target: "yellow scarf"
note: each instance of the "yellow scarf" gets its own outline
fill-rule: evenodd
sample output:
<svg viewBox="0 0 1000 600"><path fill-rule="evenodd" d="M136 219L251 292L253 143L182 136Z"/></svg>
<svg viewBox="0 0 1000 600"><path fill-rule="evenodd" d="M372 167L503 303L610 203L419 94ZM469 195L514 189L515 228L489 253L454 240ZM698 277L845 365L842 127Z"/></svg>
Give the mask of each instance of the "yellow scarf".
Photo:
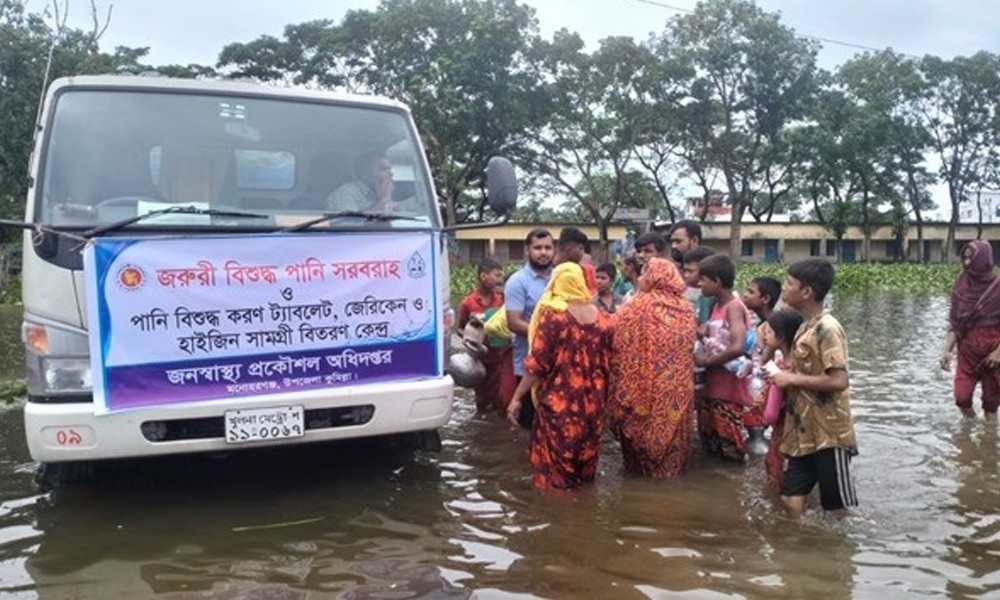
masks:
<svg viewBox="0 0 1000 600"><path fill-rule="evenodd" d="M588 304L593 301L593 297L586 284L586 280L582 269L578 264L569 262L561 264L554 269L550 279L541 297L535 307L528 327L528 341L529 353L536 333L541 316L547 311L560 312L565 312L570 304ZM539 385L537 381L532 387L531 392L532 401L537 408L539 400L537 391Z"/></svg>
<svg viewBox="0 0 1000 600"><path fill-rule="evenodd" d="M569 262L561 264L555 268L547 285L533 312L529 323L528 338L529 350L542 314L548 311L559 312L564 312L571 303L579 303L588 304L593 301L593 296L587 286L582 268L578 264Z"/></svg>

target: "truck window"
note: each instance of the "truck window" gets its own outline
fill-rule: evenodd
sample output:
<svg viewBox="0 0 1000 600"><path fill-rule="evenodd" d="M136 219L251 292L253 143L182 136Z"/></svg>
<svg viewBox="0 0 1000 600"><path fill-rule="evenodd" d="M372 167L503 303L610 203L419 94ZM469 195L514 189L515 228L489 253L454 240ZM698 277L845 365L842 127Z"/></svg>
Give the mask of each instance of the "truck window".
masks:
<svg viewBox="0 0 1000 600"><path fill-rule="evenodd" d="M376 197L391 197L391 209L417 218L392 222L392 227L428 228L439 223L416 137L404 112L381 107L186 93L75 89L58 95L51 117L36 206L36 221L50 225L89 228L126 218L169 204L191 204L211 208L240 209L269 215L268 224L277 228L335 210L383 210ZM260 219L185 219L184 226L199 225L237 229L262 226ZM392 175L391 184L372 180L372 156L384 161ZM170 216L136 223L135 229L168 225ZM359 225L384 229L386 223L373 222ZM347 197L350 207L339 206Z"/></svg>

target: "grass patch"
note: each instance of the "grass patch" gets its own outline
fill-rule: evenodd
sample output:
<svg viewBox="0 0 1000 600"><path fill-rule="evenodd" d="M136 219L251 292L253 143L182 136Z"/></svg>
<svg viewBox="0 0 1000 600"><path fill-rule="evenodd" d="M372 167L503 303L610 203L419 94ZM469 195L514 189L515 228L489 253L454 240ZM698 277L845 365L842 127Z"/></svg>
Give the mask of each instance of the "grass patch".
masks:
<svg viewBox="0 0 1000 600"><path fill-rule="evenodd" d="M0 381L0 402L7 404L12 403L20 398L24 397L27 393L26 383L22 380L13 380L9 381Z"/></svg>

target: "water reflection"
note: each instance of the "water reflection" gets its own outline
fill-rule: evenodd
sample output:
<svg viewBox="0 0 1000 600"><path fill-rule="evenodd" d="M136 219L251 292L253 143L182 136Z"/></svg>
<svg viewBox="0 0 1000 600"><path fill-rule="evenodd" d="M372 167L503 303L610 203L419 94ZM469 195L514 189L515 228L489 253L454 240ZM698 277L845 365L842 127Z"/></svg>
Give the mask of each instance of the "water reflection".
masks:
<svg viewBox="0 0 1000 600"><path fill-rule="evenodd" d="M476 415L471 399L459 399L440 454L405 456L368 444L343 444L287 451L124 464L101 472L101 485L63 490L41 497L34 492L17 409L0 410L0 596L16 598L124 597L181 600L213 598L509 598L542 597L657 598L836 598L985 597L1000 590L1000 517L995 516L998 446L996 423L961 420L950 398L950 377L934 368L944 331L946 298L873 295L836 298L834 309L851 338L852 397L861 453L854 466L862 503L859 518L838 524L813 511L802 521L788 520L776 500L766 495L763 462L734 466L698 456L691 472L679 481L655 482L623 475L617 445L606 439L597 484L568 497L543 494L531 487L526 434L493 415Z"/></svg>
<svg viewBox="0 0 1000 600"><path fill-rule="evenodd" d="M1000 487L1000 473L997 462L1000 457L998 450L998 434L995 422L982 425L969 420L956 430L951 439L956 450L955 463L957 468L958 485L952 506L954 513L948 519L960 529L952 537L950 551L945 559L963 568L962 577L949 581L948 590L955 597L965 597L979 594L982 589L1000 590L1000 576L997 572L998 552L997 545L1000 540L1000 518L996 510L997 491Z"/></svg>

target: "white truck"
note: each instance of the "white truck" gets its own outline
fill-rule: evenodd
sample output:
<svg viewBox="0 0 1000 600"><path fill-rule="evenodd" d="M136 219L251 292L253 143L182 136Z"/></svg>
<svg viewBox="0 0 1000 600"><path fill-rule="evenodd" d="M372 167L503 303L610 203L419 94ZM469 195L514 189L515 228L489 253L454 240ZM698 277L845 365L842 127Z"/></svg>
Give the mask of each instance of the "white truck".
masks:
<svg viewBox="0 0 1000 600"><path fill-rule="evenodd" d="M90 461L402 434L433 447L452 410L453 382L444 367L451 323L447 240L424 152L407 107L387 99L228 82L113 75L66 78L53 82L46 96L31 162L32 185L27 197L22 274L28 396L23 415L29 453L50 475ZM516 182L510 162L497 158L491 160L487 178L490 206L503 215L516 203ZM370 168L391 168L392 184L375 182Z"/></svg>

